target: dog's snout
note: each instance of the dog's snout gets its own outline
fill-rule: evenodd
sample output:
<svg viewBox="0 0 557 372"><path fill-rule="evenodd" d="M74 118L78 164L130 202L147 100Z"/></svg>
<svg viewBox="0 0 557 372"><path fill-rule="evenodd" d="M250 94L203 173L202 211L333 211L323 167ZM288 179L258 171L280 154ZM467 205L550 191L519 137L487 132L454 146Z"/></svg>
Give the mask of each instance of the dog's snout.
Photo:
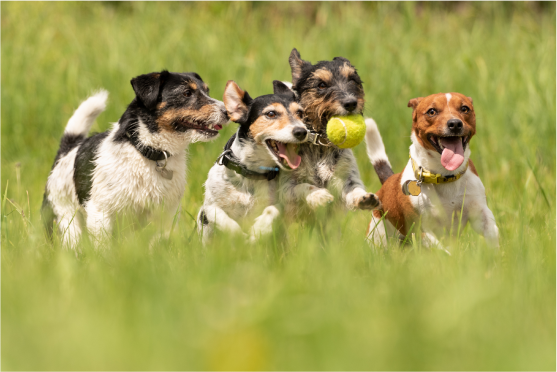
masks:
<svg viewBox="0 0 557 372"><path fill-rule="evenodd" d="M342 102L343 107L349 112L351 112L355 110L357 106L357 100L355 99L349 99Z"/></svg>
<svg viewBox="0 0 557 372"><path fill-rule="evenodd" d="M292 131L294 137L299 140L303 140L306 136L307 135L307 131L305 128L297 127Z"/></svg>
<svg viewBox="0 0 557 372"><path fill-rule="evenodd" d="M447 122L447 126L451 132L459 132L462 130L463 126L463 124L461 120L457 119L451 119Z"/></svg>

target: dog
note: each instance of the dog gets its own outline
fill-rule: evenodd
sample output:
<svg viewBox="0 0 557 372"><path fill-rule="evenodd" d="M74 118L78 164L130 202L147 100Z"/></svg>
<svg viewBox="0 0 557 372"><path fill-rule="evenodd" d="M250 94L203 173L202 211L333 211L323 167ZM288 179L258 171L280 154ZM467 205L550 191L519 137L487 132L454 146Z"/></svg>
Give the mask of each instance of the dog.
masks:
<svg viewBox="0 0 557 372"><path fill-rule="evenodd" d="M279 173L289 172L298 168L302 160L296 151L300 143L307 140L308 131L302 121L303 113L301 106L297 102L294 92L281 82L274 80L274 94L260 96L253 99L233 81L227 82L223 98L230 119L240 125L238 130L227 143L223 152L209 172L205 187L205 201L198 215L198 230L204 243L208 242L215 229L242 234L242 230L237 221L252 211L257 210L258 205L265 207L262 214L256 218L250 232L250 241L254 241L261 236L271 232L273 223L280 214L278 202L276 195L277 189L276 183Z"/></svg>
<svg viewBox="0 0 557 372"><path fill-rule="evenodd" d="M346 58L336 57L331 61L321 61L314 65L301 59L300 53L294 48L289 57L292 76L292 88L296 94L304 111L304 122L310 131L308 142L300 146L299 153L303 164L292 172L281 175L279 194L286 207L287 215L301 215L333 201L334 197L326 188L335 188L340 194L344 204L349 210L358 209L372 209L379 206L379 201L373 193L366 192L352 150L336 148L326 137L326 129L329 119L335 115L362 114L364 107L364 92L362 82L356 70Z"/></svg>
<svg viewBox="0 0 557 372"><path fill-rule="evenodd" d="M139 75L130 81L136 95L118 122L108 131L86 137L96 117L105 109L108 93L102 91L85 100L75 112L67 124L54 164L47 181L42 210L43 220L50 235L56 220L64 244L75 247L80 237L82 228L75 217L78 211L84 211L86 228L96 241L105 234L109 234L115 214L124 210L139 212L153 206L163 207L165 218L171 221L178 213L186 182L186 158L188 145L192 142L213 140L228 121L224 103L209 97L209 88L197 73L174 73L166 71Z"/></svg>
<svg viewBox="0 0 557 372"><path fill-rule="evenodd" d="M370 242L385 245L387 236L398 235L401 239L414 232L421 222L422 240L426 246L441 246L437 237L444 231L455 231L459 225L463 228L469 220L473 229L484 236L489 245L499 247L498 229L493 214L487 205L485 189L470 157L470 141L476 132L476 119L472 99L459 93L440 93L429 96L411 99L407 105L413 109L410 159L402 173L394 174L386 154L384 146L376 124L372 119L366 119L367 132L366 137L368 155L383 185L377 194L383 206L372 212L372 218L366 234Z"/></svg>

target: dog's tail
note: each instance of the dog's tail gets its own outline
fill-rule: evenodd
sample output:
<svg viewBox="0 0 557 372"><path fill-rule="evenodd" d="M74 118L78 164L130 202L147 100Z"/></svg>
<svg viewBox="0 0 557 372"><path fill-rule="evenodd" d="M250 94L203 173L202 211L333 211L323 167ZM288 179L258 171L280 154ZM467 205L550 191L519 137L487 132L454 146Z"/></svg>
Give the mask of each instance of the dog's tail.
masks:
<svg viewBox="0 0 557 372"><path fill-rule="evenodd" d="M387 156L383 142L376 123L372 118L365 118L366 128L366 134L367 154L380 180L381 184L384 184L387 179L393 174L392 168Z"/></svg>
<svg viewBox="0 0 557 372"><path fill-rule="evenodd" d="M100 90L80 104L79 106L67 123L62 141L67 137L78 143L86 137L97 116L101 114L106 108L106 104L108 96L108 92L104 90Z"/></svg>

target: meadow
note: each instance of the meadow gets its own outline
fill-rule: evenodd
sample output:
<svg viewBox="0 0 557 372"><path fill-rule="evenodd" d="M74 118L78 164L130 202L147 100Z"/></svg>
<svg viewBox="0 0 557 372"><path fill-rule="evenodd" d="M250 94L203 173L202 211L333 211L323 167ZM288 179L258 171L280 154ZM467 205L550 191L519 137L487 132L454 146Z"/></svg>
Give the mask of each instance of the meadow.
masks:
<svg viewBox="0 0 557 372"><path fill-rule="evenodd" d="M358 3L286 3L2 2L1 7L1 342L1 367L5 370L469 370L556 370L556 230L556 76L555 3ZM108 250L96 251L85 238L77 255L46 239L39 213L46 181L67 120L82 100L101 86L110 92L108 109L98 118L93 131L104 131L117 121L133 97L130 78L144 73L161 70L198 72L209 86L213 97L221 99L226 82L233 79L252 96L271 93L273 79L290 80L288 56L294 46L311 62L344 56L358 69L366 92L366 113L377 121L394 170L401 171L407 161L411 121L410 98L441 92L461 92L474 99L478 130L471 143L472 157L483 182L501 234L501 248L493 251L469 226L450 245L451 255L410 242L404 247L392 244L386 249L370 247L364 240L370 212L347 212L333 205L318 212L315 225L293 224L252 246L237 237L220 234L204 249L196 235L194 217L203 201L203 184L210 168L236 126L231 122L214 142L190 146L188 183L182 202L182 215L169 241L150 248L148 243L157 231L156 222L140 228L132 216L121 217ZM381 186L361 144L354 149L363 181L372 192Z"/></svg>

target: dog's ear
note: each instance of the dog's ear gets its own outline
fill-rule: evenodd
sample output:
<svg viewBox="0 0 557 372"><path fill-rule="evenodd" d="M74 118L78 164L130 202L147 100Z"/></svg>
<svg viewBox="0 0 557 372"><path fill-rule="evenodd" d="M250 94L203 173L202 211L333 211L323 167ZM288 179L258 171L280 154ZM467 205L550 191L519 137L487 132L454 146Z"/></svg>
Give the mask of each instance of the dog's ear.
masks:
<svg viewBox="0 0 557 372"><path fill-rule="evenodd" d="M343 62L348 63L349 66L351 66L351 64L349 60L343 57L335 57L334 56L333 61L339 61Z"/></svg>
<svg viewBox="0 0 557 372"><path fill-rule="evenodd" d="M295 86L301 77L302 75L302 70L305 65L310 65L310 63L301 59L300 54L295 47L291 53L289 57L289 63L291 67L292 79L292 84Z"/></svg>
<svg viewBox="0 0 557 372"><path fill-rule="evenodd" d="M412 98L408 103L408 107L412 107L414 111L419 104L423 98L423 97Z"/></svg>
<svg viewBox="0 0 557 372"><path fill-rule="evenodd" d="M253 101L249 94L241 89L234 81L229 80L226 85L223 97L223 101L228 114L231 121L236 122L242 122L246 120L248 112L248 107L251 103Z"/></svg>
<svg viewBox="0 0 557 372"><path fill-rule="evenodd" d="M289 96L293 99L297 98L293 90L286 85L285 83L278 80L274 80L273 83L273 90L274 94L281 95L285 95Z"/></svg>
<svg viewBox="0 0 557 372"><path fill-rule="evenodd" d="M472 97L467 97L470 101L473 105L473 101Z"/></svg>
<svg viewBox="0 0 557 372"><path fill-rule="evenodd" d="M164 84L169 74L169 72L165 70L160 73L153 73L141 75L136 77L131 80L131 84L138 99L148 110L154 110L156 107L160 91Z"/></svg>

